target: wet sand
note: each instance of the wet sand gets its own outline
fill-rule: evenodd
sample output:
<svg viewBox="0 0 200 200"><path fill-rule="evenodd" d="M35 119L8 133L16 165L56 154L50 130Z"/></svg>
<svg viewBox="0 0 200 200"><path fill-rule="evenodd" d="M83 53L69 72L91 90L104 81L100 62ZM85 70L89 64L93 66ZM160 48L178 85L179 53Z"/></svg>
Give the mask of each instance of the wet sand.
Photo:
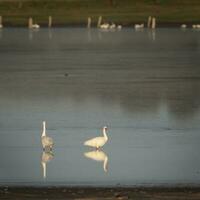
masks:
<svg viewBox="0 0 200 200"><path fill-rule="evenodd" d="M28 200L35 199L39 200L46 199L50 200L67 199L94 199L98 200L103 199L101 200L108 199L123 199L146 200L164 200L162 199L169 200L178 200L182 199L195 200L200 199L200 187L181 187L171 188L163 187L165 188L159 187L152 187L144 188L146 187L130 188L96 188L88 187L90 188L82 187L39 187L41 188L33 187L0 187L0 199L8 199L6 200L13 199Z"/></svg>

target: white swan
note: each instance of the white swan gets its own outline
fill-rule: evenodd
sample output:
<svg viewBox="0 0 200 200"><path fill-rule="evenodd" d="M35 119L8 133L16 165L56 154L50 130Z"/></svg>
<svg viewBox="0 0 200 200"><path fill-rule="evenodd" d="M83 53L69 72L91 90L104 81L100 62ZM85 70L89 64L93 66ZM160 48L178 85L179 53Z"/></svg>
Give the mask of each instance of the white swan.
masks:
<svg viewBox="0 0 200 200"><path fill-rule="evenodd" d="M195 23L194 25L193 23L192 28L195 29L196 27Z"/></svg>
<svg viewBox="0 0 200 200"><path fill-rule="evenodd" d="M107 23L103 23L105 24L101 24L100 27L102 29L109 29L110 25Z"/></svg>
<svg viewBox="0 0 200 200"><path fill-rule="evenodd" d="M183 29L187 28L187 25L186 24L182 24L181 27Z"/></svg>
<svg viewBox="0 0 200 200"><path fill-rule="evenodd" d="M32 24L31 28L35 29L39 29L40 27L40 25L36 24Z"/></svg>
<svg viewBox="0 0 200 200"><path fill-rule="evenodd" d="M96 137L91 139L84 142L84 145L94 147L97 149L98 149L104 145L108 140L108 137L106 133L107 129L106 125L104 128L103 126L103 137Z"/></svg>
<svg viewBox="0 0 200 200"><path fill-rule="evenodd" d="M52 160L54 156L52 152L51 151L49 152L43 152L41 161L43 169L43 177L45 180L46 176L46 166L48 162Z"/></svg>
<svg viewBox="0 0 200 200"><path fill-rule="evenodd" d="M43 150L50 149L51 151L53 146L54 142L53 144L53 139L50 137L46 136L46 123L47 122L43 121L43 130L41 138L42 146L43 146Z"/></svg>
<svg viewBox="0 0 200 200"><path fill-rule="evenodd" d="M113 23L112 23L109 28L111 29L115 29L116 27L117 26Z"/></svg>
<svg viewBox="0 0 200 200"><path fill-rule="evenodd" d="M98 151L93 151L84 153L85 157L89 158L93 160L102 162L103 160L103 168L106 173L108 170L108 156L102 151L96 150Z"/></svg>
<svg viewBox="0 0 200 200"><path fill-rule="evenodd" d="M135 24L134 28L135 26L135 29L143 29L144 28L144 24Z"/></svg>
<svg viewBox="0 0 200 200"><path fill-rule="evenodd" d="M122 25L118 25L117 28L119 30L123 29L122 28Z"/></svg>

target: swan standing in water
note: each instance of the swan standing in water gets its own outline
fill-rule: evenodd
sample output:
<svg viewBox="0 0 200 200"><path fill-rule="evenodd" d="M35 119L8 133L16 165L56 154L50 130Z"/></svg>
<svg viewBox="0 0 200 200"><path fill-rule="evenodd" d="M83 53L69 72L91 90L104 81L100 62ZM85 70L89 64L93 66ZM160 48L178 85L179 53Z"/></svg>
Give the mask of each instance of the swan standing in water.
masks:
<svg viewBox="0 0 200 200"><path fill-rule="evenodd" d="M31 28L35 29L39 29L40 27L40 25L36 24L32 24L32 27Z"/></svg>
<svg viewBox="0 0 200 200"><path fill-rule="evenodd" d="M42 146L43 146L43 150L47 150L45 149L50 150L52 150L53 145L54 143L53 144L53 139L50 137L46 136L46 123L47 122L43 121L43 130L41 138Z"/></svg>
<svg viewBox="0 0 200 200"><path fill-rule="evenodd" d="M49 152L43 152L41 162L43 170L43 177L45 180L46 176L46 166L48 162L52 160L54 156L52 152L51 151Z"/></svg>
<svg viewBox="0 0 200 200"><path fill-rule="evenodd" d="M84 153L85 157L89 158L93 160L102 162L103 160L103 168L106 173L108 170L108 156L102 151L96 150L98 151L93 151Z"/></svg>
<svg viewBox="0 0 200 200"><path fill-rule="evenodd" d="M107 131L107 127L105 127L107 126L103 127L103 137L96 137L91 139L84 142L84 145L94 147L97 149L98 149L104 145L106 145L104 144L108 141L108 137L106 133Z"/></svg>

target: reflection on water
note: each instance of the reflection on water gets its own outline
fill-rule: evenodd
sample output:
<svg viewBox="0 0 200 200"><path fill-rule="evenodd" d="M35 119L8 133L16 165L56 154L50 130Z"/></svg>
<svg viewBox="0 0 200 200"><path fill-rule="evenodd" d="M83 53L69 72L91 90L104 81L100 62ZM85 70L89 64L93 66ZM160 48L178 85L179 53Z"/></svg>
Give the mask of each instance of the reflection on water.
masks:
<svg viewBox="0 0 200 200"><path fill-rule="evenodd" d="M54 156L52 152L50 151L47 152L43 151L41 161L43 172L43 178L46 179L47 175L47 163L51 161L52 160Z"/></svg>
<svg viewBox="0 0 200 200"><path fill-rule="evenodd" d="M178 184L200 184L199 170L200 166L199 152L200 148L200 58L200 36L198 31L174 29L156 29L156 37L145 29L141 32L136 32L132 29L122 29L122 31L104 32L94 29L72 28L66 28L51 29L52 38L49 37L49 29L41 29L37 32L25 29L9 29L5 28L0 43L0 143L0 184L33 185L57 185L61 184L78 185L97 185ZM91 138L105 123L109 128L109 145L103 146L109 157L109 173L103 173L95 168L96 162L89 162L83 155L86 148L82 145L86 138ZM48 166L48 180L41 179L41 167L40 163L41 151L40 123L45 119L48 123L48 129L56 144L54 150L55 155L54 160ZM31 33L32 40L28 40ZM102 166L106 159L102 160Z"/></svg>
<svg viewBox="0 0 200 200"><path fill-rule="evenodd" d="M108 157L104 152L100 150L95 150L97 151L93 151L84 153L85 157L89 158L93 160L103 162L103 169L106 173L108 170Z"/></svg>
<svg viewBox="0 0 200 200"><path fill-rule="evenodd" d="M0 41L3 37L3 30L0 29Z"/></svg>
<svg viewBox="0 0 200 200"><path fill-rule="evenodd" d="M39 31L39 29L28 29L29 33L29 35L28 33L29 39L30 41L34 39L34 35L35 37L36 35Z"/></svg>
<svg viewBox="0 0 200 200"><path fill-rule="evenodd" d="M156 29L150 29L152 30L148 30L148 36L149 40L155 41L156 39Z"/></svg>
<svg viewBox="0 0 200 200"><path fill-rule="evenodd" d="M48 38L51 40L53 37L52 29L50 28L49 27L48 34Z"/></svg>

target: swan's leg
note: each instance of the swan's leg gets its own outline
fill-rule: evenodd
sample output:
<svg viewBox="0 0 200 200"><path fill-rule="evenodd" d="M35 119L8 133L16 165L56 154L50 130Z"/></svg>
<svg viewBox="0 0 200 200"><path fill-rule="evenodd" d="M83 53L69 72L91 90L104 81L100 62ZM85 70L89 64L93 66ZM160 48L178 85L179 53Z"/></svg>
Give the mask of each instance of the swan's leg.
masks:
<svg viewBox="0 0 200 200"><path fill-rule="evenodd" d="M99 151L100 147L98 145L96 148L96 151Z"/></svg>

